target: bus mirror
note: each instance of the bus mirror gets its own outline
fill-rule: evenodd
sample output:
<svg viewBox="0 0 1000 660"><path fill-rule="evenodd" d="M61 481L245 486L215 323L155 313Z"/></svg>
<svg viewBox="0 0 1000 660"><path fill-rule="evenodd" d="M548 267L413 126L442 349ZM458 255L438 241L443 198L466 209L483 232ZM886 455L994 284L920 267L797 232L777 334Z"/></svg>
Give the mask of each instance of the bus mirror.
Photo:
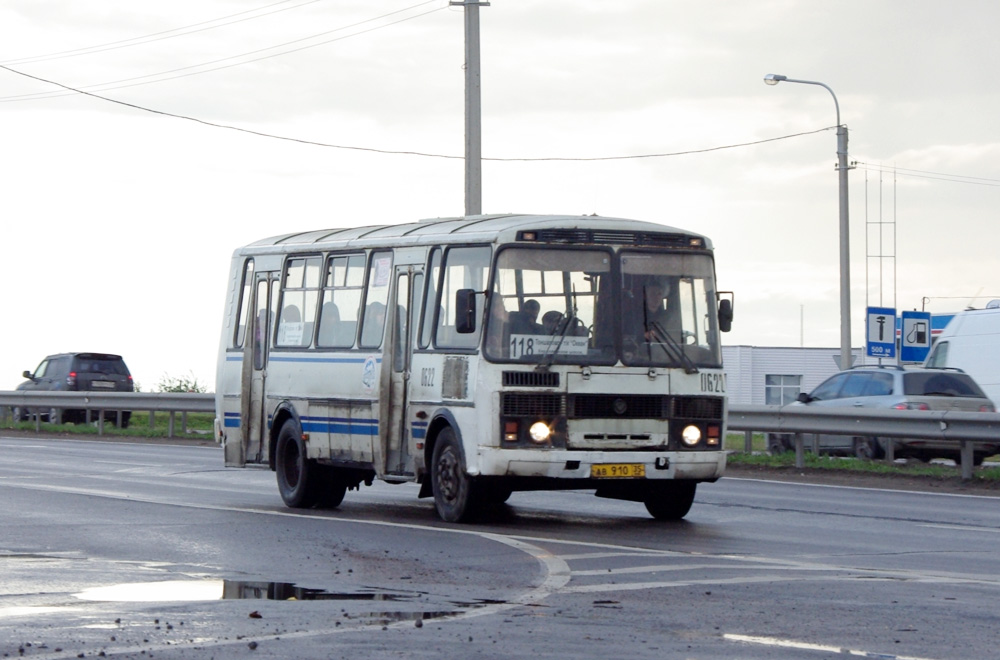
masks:
<svg viewBox="0 0 1000 660"><path fill-rule="evenodd" d="M475 289L461 289L456 292L456 301L455 305L456 313L456 332L462 334L469 334L475 332L476 328L475 310L476 311Z"/></svg>
<svg viewBox="0 0 1000 660"><path fill-rule="evenodd" d="M731 331L733 316L733 305L731 299L721 299L719 302L718 316L719 322L719 329L723 332L727 332Z"/></svg>

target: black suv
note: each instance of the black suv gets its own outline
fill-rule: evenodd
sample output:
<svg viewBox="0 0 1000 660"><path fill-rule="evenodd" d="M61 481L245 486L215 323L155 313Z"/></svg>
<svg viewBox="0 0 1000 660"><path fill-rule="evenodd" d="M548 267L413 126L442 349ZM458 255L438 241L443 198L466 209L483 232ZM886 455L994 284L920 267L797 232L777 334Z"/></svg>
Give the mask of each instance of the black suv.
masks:
<svg viewBox="0 0 1000 660"><path fill-rule="evenodd" d="M28 379L16 388L20 391L96 391L111 392L115 391L130 392L134 390L132 377L121 356L102 353L65 353L47 356L33 372L24 371L23 376ZM52 408L38 411L42 416L55 424L70 422L78 423L86 420L86 410L63 410ZM14 421L22 421L34 412L27 409L13 408ZM121 411L121 427L127 427L130 416L130 411ZM105 418L117 423L118 411L105 411Z"/></svg>

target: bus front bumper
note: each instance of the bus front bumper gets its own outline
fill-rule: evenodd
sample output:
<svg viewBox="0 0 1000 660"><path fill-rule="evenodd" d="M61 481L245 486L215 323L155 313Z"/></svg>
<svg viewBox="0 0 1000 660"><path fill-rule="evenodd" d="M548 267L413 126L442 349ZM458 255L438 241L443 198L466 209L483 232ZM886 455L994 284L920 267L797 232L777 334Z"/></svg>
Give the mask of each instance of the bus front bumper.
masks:
<svg viewBox="0 0 1000 660"><path fill-rule="evenodd" d="M714 481L723 475L726 463L725 451L708 451L616 452L612 453L556 450L502 449L480 447L478 457L478 470L470 465L470 476L501 477L521 477L553 479L602 481L605 477L620 473L620 466L630 466L624 470L629 475L636 474L632 466L643 465L642 478L650 480L681 480ZM612 465L617 469L608 469Z"/></svg>

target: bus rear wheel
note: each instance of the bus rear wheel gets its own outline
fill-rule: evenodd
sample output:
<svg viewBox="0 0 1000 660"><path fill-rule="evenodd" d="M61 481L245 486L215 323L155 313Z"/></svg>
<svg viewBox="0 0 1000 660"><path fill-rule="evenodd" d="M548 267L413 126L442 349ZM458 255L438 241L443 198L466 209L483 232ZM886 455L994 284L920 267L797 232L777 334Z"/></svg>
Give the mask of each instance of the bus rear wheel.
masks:
<svg viewBox="0 0 1000 660"><path fill-rule="evenodd" d="M275 463L279 492L285 504L293 508L312 508L321 501L323 481L320 466L307 458L306 447L297 423L293 420L288 420L282 425L277 439Z"/></svg>
<svg viewBox="0 0 1000 660"><path fill-rule="evenodd" d="M468 520L477 512L477 491L475 482L467 475L460 446L453 430L449 427L442 430L438 437L432 454L431 471L432 488L436 510L440 518L447 522L460 522Z"/></svg>
<svg viewBox="0 0 1000 660"><path fill-rule="evenodd" d="M692 506L698 482L690 481L668 481L653 488L647 493L644 503L647 510L655 519L676 521L685 517Z"/></svg>

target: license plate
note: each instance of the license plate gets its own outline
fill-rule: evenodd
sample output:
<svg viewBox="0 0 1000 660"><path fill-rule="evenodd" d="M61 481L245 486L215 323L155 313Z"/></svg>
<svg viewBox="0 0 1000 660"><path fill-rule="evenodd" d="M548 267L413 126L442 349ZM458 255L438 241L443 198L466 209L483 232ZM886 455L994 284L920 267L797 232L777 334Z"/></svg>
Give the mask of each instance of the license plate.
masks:
<svg viewBox="0 0 1000 660"><path fill-rule="evenodd" d="M596 478L645 478L645 464L594 464L591 469L591 477Z"/></svg>
<svg viewBox="0 0 1000 660"><path fill-rule="evenodd" d="M91 381L91 387L99 389L112 389L115 387L115 383L111 381Z"/></svg>

